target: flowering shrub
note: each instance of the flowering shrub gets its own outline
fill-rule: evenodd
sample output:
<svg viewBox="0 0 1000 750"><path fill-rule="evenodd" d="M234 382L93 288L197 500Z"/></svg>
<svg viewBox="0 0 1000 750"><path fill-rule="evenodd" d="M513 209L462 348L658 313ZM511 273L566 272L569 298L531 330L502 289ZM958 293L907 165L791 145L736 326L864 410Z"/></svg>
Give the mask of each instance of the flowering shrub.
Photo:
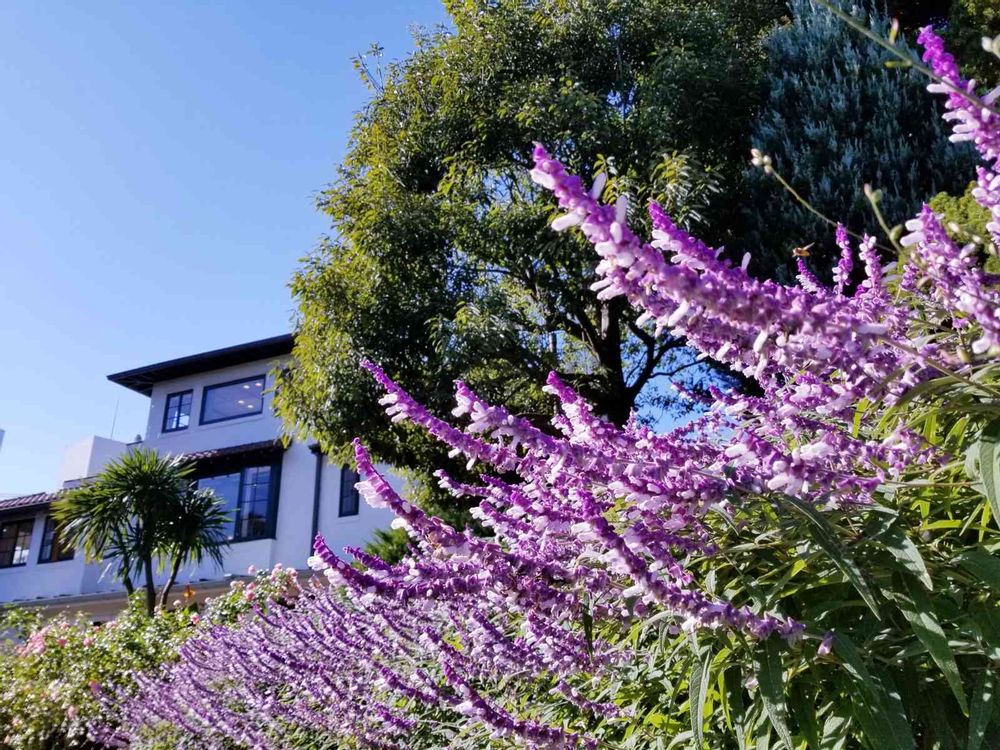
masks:
<svg viewBox="0 0 1000 750"><path fill-rule="evenodd" d="M596 246L601 297L624 296L658 332L667 332L759 382L763 397L716 392L703 415L666 435L633 422L620 429L603 420L553 373L546 386L562 405L548 432L457 384L455 417L467 420L462 429L432 415L373 363L364 364L385 390L383 402L392 420L416 423L483 472L481 484L462 484L440 472L441 484L456 495L478 500L477 517L491 535L480 538L428 516L396 493L356 442L359 488L370 504L391 509L418 549L395 566L353 548L349 564L318 539L312 565L330 581L305 587L293 602L186 641L177 664L139 679L139 693L111 707L109 741L139 745L169 730L172 746L420 748L524 747L567 748L727 747L844 748L982 747L996 740L995 674L1000 666L998 445L1000 434L1000 288L978 265L977 246L958 247L929 208L908 224L906 266L883 265L874 237L853 245L844 231L836 233L841 255L833 287L824 286L803 266L795 289L756 279L680 229L654 204L652 244L628 229L628 203L600 204L602 177L589 189L539 145L531 175L565 210L552 222L556 231L577 227ZM975 197L992 212L991 233L1000 234L1000 115L964 81L932 31L920 36L959 139L973 142L984 160ZM851 288L854 263L863 265L865 280Z"/></svg>
<svg viewBox="0 0 1000 750"><path fill-rule="evenodd" d="M193 606L191 594L182 595L172 610L159 610L149 617L141 593L132 597L126 610L116 619L95 627L82 617L73 621L61 616L47 621L29 610L11 609L2 613L0 629L12 637L0 642L0 747L21 750L87 746L88 725L99 716L108 695L131 690L133 671L149 670L175 658L182 643L196 633L234 620L252 611L258 598L288 600L298 588L295 571L278 569L259 574L251 582L234 581L229 592L207 602L202 613Z"/></svg>

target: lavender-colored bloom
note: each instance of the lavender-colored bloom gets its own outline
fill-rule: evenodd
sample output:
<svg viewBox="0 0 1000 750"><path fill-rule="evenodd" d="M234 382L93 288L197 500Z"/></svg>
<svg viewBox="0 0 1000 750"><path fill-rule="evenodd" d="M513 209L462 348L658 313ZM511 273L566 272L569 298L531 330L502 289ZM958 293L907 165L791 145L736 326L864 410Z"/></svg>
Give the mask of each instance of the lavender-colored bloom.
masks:
<svg viewBox="0 0 1000 750"><path fill-rule="evenodd" d="M786 495L819 508L843 507L860 512L878 499L886 483L916 466L944 461L902 423L880 440L854 421L854 405L868 399L867 419L934 371L931 361L961 370L960 336L971 336L973 355L989 355L1000 346L1000 291L978 266L972 248L957 247L927 206L908 225L912 262L898 274L881 264L873 237L864 237L855 250L866 275L849 295L855 251L843 226L835 234L842 253L829 289L802 263L798 288L756 279L696 238L680 230L658 205L651 205L653 239L645 243L626 225L626 201L601 205L602 179L590 191L539 145L531 177L554 194L562 210L553 229L577 228L595 245L599 297L623 296L642 312L641 322L683 338L698 351L758 380L764 397L712 391L705 412L686 426L660 435L633 419L620 427L600 418L579 394L553 373L544 387L560 407L547 430L482 399L464 383L456 383L456 426L433 414L372 362L363 363L386 393L381 402L393 422L406 420L426 430L481 473L478 481L460 482L439 471L440 486L476 505L473 514L492 535L480 538L424 513L393 489L358 440L354 445L362 495L370 505L391 510L413 540L413 551L394 565L357 549L338 554L319 536L309 566L320 573L290 605L259 609L234 628L213 627L181 647L180 660L162 673L137 675L138 694L107 698L116 727L94 728L104 742L124 746L158 726L179 729L198 747L273 747L290 728L324 732L344 746L385 750L409 747L409 737L450 723L485 744L498 740L530 748L594 748L594 718L611 723L625 718L619 708L588 693L633 661L628 634L638 617L658 616L677 630L721 630L754 640L778 635L793 645L804 635L804 623L707 592L690 560L714 558L721 543L709 514ZM1000 223L1000 124L997 117L944 87L931 88L946 94L957 140L972 140L989 165L981 171L977 197ZM972 94L937 36L924 29L925 58L938 76ZM563 726L543 720L552 704L571 713ZM933 345L922 338L925 319L942 324ZM817 652L829 654L834 634L825 634ZM507 699L529 693L531 702Z"/></svg>

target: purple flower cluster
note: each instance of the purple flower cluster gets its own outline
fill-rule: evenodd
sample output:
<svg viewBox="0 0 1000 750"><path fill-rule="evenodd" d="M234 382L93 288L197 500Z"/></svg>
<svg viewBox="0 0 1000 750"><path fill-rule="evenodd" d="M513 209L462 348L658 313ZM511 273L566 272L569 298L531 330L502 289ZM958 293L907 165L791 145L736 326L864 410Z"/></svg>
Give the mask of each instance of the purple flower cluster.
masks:
<svg viewBox="0 0 1000 750"><path fill-rule="evenodd" d="M162 724L181 728L206 746L270 747L290 727L308 727L362 748L409 748L413 733L458 726L458 732L533 748L594 748L593 719L614 722L625 713L592 690L632 658L625 634L642 618L667 619L674 630L720 629L754 639L778 636L794 644L804 633L802 622L707 592L693 574L694 565L719 553L713 518L746 501L784 495L821 507L862 508L874 501L884 484L916 465L941 460L902 424L881 440L854 424L854 407L866 399L869 418L938 366L963 367L957 350L969 339L974 355L991 354L1000 344L1000 296L969 250L956 247L929 208L909 225L913 261L895 280L904 295L889 294L893 270L882 266L872 237L853 248L842 226L836 231L842 257L827 288L803 265L795 289L749 277L746 257L739 266L678 228L657 204L652 205L653 240L644 243L627 227L624 199L612 206L599 203L602 179L589 191L540 145L531 177L554 194L564 212L552 224L559 231L578 226L599 255L597 290L602 298L624 295L658 331L671 331L702 353L759 380L762 398L714 391L708 410L685 426L660 435L633 419L621 428L595 415L588 403L553 373L545 386L561 407L547 430L485 401L463 383L456 383L456 426L430 413L375 364L363 363L386 393L381 402L392 420L418 424L481 473L479 483L462 483L439 471L441 486L457 496L478 500L474 515L489 532L484 538L452 527L403 499L356 440L359 491L370 505L390 509L414 542L414 552L394 565L354 549L345 560L318 538L309 566L322 573L290 605L257 612L237 629L217 628L184 646L180 661L161 675L140 677L140 693L117 710L123 744ZM960 138L973 140L996 168L1000 130L997 119L950 93L949 110ZM926 29L921 38L937 74L969 91L936 36ZM980 175L983 205L1000 206L1000 179ZM545 708L554 704L573 706L578 720L556 724L546 720ZM920 336L928 320L943 325L933 344ZM866 277L850 291L856 252Z"/></svg>

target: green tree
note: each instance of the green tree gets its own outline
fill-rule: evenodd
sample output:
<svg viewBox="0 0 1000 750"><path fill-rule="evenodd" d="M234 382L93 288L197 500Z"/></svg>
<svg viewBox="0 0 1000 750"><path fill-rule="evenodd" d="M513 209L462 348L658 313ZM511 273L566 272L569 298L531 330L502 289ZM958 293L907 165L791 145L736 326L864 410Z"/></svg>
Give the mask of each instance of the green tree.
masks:
<svg viewBox="0 0 1000 750"><path fill-rule="evenodd" d="M1000 59L995 55L983 49L981 41L984 36L994 38L1000 35L1000 4L993 0L953 0L946 28L946 38L949 48L961 63L963 75L976 79L980 86L980 90L984 92L1000 84Z"/></svg>
<svg viewBox="0 0 1000 750"><path fill-rule="evenodd" d="M221 564L225 547L224 531L229 519L219 499L210 491L196 489L192 481L193 464L178 457L160 456L153 450L136 449L112 462L92 481L70 491L53 505L53 511L68 544L81 547L89 560L110 562L129 594L135 590L134 579L142 576L147 613L152 614L158 603L163 606L182 566L189 562L200 563L206 558ZM158 596L154 573L155 565L169 568L169 575Z"/></svg>
<svg viewBox="0 0 1000 750"><path fill-rule="evenodd" d="M750 135L750 143L773 159L774 167L814 208L845 223L853 232L877 232L878 224L862 188L867 183L882 191L881 209L891 224L904 221L929 197L940 191L961 191L974 163L972 149L949 144L947 124L936 115L938 105L926 91L926 81L917 71L886 67L890 54L810 0L792 0L792 21L772 34L766 42L768 52L767 99ZM828 271L835 249L832 227L793 199L772 177L754 169L747 171L748 245L760 249L764 267L794 268L791 248L817 243L812 253L818 271ZM859 18L867 18L872 29L883 35L889 31L889 17L856 4L850 11Z"/></svg>
<svg viewBox="0 0 1000 750"><path fill-rule="evenodd" d="M529 416L552 413L541 387L549 370L557 370L614 422L624 423L631 410L668 402L666 378L692 381L701 367L677 339L652 337L636 324L636 315L621 299L602 301L588 288L594 279L589 254L579 238L547 231L556 206L527 179L532 141L543 141L579 174L609 174L604 199L630 194L633 224L642 225L645 201L657 197L687 226L721 226L746 147L745 134L756 102L761 32L783 13L783 3L736 0L458 0L446 3L452 27L418 34L416 51L401 62L383 65L378 48L356 62L372 98L358 115L346 158L318 204L332 222L332 233L302 265L290 285L298 305L295 366L280 378L277 405L290 429L315 436L327 451L344 458L350 439L360 435L379 458L402 468L442 465L439 449L414 430L385 431L369 377L357 367L362 356L377 361L433 410L449 410L453 379L461 378L484 395Z"/></svg>

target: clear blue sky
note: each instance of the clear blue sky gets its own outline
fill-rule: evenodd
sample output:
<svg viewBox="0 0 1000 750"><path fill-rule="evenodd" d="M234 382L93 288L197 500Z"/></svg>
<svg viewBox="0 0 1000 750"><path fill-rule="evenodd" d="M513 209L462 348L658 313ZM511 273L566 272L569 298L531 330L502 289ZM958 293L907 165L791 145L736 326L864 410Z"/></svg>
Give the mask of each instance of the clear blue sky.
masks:
<svg viewBox="0 0 1000 750"><path fill-rule="evenodd" d="M431 25L445 20L440 3L429 0L333 0L309 2L217 2L149 3L10 0L0 4L0 429L7 430L0 452L0 494L52 489L64 447L91 434L109 436L117 403L116 439L128 439L145 430L146 399L105 380L107 373L289 331L292 306L286 284L298 262L329 226L313 207L314 196L331 178L344 151L353 114L367 98L350 60L377 40L392 59L411 50L410 24Z"/></svg>

